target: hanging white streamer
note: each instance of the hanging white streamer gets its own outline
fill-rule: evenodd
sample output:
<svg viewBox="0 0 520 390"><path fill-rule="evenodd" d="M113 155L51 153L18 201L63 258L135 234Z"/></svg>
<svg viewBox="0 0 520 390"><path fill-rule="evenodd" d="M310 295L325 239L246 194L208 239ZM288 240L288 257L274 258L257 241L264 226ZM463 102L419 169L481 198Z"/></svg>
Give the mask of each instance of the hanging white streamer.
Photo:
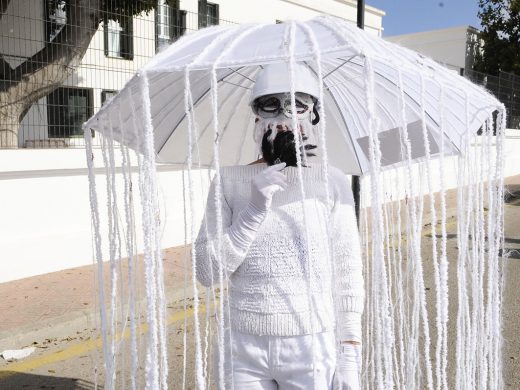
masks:
<svg viewBox="0 0 520 390"><path fill-rule="evenodd" d="M157 262L156 253L157 215L158 209L153 208L158 204L152 199L156 196L155 177L155 156L153 144L153 128L151 114L151 103L149 93L149 84L147 74L142 72L139 76L141 80L142 102L145 123L143 159L140 168L142 216L143 221L145 274L147 306L147 321L149 327L145 369L146 389L157 389L161 387L160 369L161 365L158 315L159 311L159 295L157 285Z"/></svg>
<svg viewBox="0 0 520 390"><path fill-rule="evenodd" d="M295 71L296 61L295 59L296 23L291 21L286 28L286 42L288 42L288 53L290 80L291 112L296 113L296 102L295 98L296 88L296 78ZM315 321L314 317L315 309L312 297L312 289L313 283L312 279L311 262L309 258L304 269L307 285L307 293L312 339L312 352L313 358L312 362L313 372L313 390L315 387L315 373L316 361ZM300 191L303 219L305 230L305 238L306 250L308 254L312 253L310 249L308 226L308 219L305 204L306 195L304 186L302 160L300 153L296 152L298 179ZM299 151L301 146L301 134L298 125L296 115L292 115L292 129L294 136L296 151Z"/></svg>
<svg viewBox="0 0 520 390"><path fill-rule="evenodd" d="M90 129L83 128L85 140L88 172L89 188L89 197L90 203L92 224L94 228L95 256L97 265L97 274L99 286L99 306L101 321L101 330L102 346L105 365L105 386L108 390L110 388L113 375L113 360L110 348L108 329L108 322L106 310L106 305L104 287L104 280L102 246L99 211L98 203L94 170L94 156L92 148L92 135Z"/></svg>
<svg viewBox="0 0 520 390"><path fill-rule="evenodd" d="M377 133L378 125L375 110L375 93L374 72L371 58L365 54L365 94L368 116L370 169L371 188L372 244L373 276L375 280L372 291L379 299L375 308L378 314L376 329L376 337L377 349L382 360L382 371L377 371L377 386L384 388L393 388L394 376L392 362L392 352L394 336L390 316L387 273L384 261L385 257L384 252L385 231L382 208L383 200L381 190L380 170L381 166L381 155L379 139Z"/></svg>
<svg viewBox="0 0 520 390"><path fill-rule="evenodd" d="M195 229L194 219L195 215L194 204L195 204L194 187L192 173L193 123L193 106L192 102L189 67L185 69L185 112L188 125L188 156L187 160L188 174L190 209L191 237L193 243L197 233ZM199 315L199 297L196 276L196 258L197 254L195 246L192 245L191 253L192 265L192 279L194 306L194 323L195 345L195 364L196 386L198 390L204 390L205 384L203 373L203 368L201 342Z"/></svg>

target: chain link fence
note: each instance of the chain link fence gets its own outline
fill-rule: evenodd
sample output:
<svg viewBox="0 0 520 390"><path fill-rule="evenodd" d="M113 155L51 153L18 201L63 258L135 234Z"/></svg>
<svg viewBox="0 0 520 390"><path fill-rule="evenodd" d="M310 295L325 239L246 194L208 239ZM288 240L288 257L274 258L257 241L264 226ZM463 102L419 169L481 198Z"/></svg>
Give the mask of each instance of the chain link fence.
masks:
<svg viewBox="0 0 520 390"><path fill-rule="evenodd" d="M3 0L0 4L0 148L71 148L84 146L81 125L103 105L105 101L118 92L129 78L152 57L187 32L211 25L220 24L228 25L237 23L220 18L219 5L205 0L198 0L198 13L181 9L178 0L23 0ZM520 128L520 77L502 71L498 77L468 70L465 76L486 88L503 102L507 108L509 128Z"/></svg>
<svg viewBox="0 0 520 390"><path fill-rule="evenodd" d="M465 71L465 76L475 83L481 85L495 96L505 105L507 113L507 128L514 129L520 129L520 77L514 74L501 71L498 76L491 75L471 70Z"/></svg>
<svg viewBox="0 0 520 390"><path fill-rule="evenodd" d="M5 0L0 4L0 148L63 148L84 147L81 125L103 105L105 101L118 92L129 78L151 58L187 32L211 25L220 24L228 25L237 23L220 18L219 5L203 0L198 1L198 13L181 9L177 0Z"/></svg>

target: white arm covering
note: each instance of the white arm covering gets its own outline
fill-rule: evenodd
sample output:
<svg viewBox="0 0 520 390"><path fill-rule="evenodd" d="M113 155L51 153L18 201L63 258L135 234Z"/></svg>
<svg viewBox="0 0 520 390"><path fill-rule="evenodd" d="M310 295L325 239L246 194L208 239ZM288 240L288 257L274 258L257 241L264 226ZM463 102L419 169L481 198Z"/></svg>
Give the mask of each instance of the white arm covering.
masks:
<svg viewBox="0 0 520 390"><path fill-rule="evenodd" d="M333 257L335 269L336 297L336 323L338 335L338 341L362 341L361 318L363 312L365 295L363 277L360 241L354 207L354 202L349 182L344 174L336 173L334 177L334 205L332 213L333 236L332 241Z"/></svg>

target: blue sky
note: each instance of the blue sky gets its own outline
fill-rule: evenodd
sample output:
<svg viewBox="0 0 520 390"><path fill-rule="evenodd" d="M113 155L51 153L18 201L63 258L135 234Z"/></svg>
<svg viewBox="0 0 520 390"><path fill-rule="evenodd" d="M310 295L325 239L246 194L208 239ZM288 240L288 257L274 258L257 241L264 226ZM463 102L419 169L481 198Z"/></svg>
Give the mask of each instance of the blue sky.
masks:
<svg viewBox="0 0 520 390"><path fill-rule="evenodd" d="M383 18L383 25L384 29L383 36L389 36L430 30L465 25L470 25L477 28L481 27L477 16L478 8L478 0L365 0L366 4L383 10L387 13Z"/></svg>

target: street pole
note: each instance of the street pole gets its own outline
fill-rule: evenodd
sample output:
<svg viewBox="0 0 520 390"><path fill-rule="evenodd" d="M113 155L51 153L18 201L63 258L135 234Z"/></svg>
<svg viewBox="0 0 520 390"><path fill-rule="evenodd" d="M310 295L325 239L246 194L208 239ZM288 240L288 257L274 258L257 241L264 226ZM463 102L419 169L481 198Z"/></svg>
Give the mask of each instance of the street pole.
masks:
<svg viewBox="0 0 520 390"><path fill-rule="evenodd" d="M358 0L357 3L357 24L358 28L364 29L364 17L365 1L363 0Z"/></svg>
<svg viewBox="0 0 520 390"><path fill-rule="evenodd" d="M355 175L352 176L352 181L351 185L354 199L355 207L355 211L357 222L359 227L360 201L360 177ZM364 20L365 0L357 0L357 25L359 29L364 29Z"/></svg>

